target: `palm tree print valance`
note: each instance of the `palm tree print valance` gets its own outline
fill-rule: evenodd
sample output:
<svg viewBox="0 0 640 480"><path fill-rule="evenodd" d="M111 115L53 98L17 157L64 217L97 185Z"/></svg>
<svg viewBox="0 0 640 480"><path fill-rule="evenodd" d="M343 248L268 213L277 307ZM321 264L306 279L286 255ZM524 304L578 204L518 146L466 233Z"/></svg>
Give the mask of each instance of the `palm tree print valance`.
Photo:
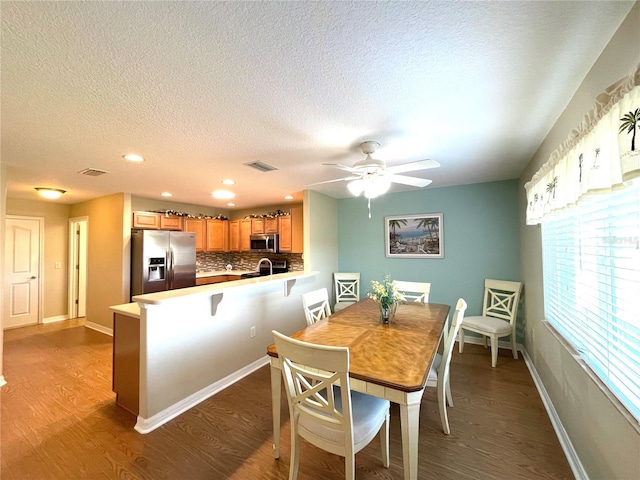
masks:
<svg viewBox="0 0 640 480"><path fill-rule="evenodd" d="M597 97L595 106L585 117L582 123L573 130L565 142L552 154L548 160L525 186L527 193L527 224L537 224L548 214L556 212L576 204L582 196L590 193L607 191L623 187L625 183L640 176L640 64L632 74L617 82Z"/></svg>

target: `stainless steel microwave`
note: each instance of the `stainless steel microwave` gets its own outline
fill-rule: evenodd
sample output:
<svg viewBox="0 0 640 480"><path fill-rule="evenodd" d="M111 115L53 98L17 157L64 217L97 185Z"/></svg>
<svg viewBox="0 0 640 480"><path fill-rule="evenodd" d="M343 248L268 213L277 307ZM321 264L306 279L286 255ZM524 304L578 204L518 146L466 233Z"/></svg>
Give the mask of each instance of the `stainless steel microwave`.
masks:
<svg viewBox="0 0 640 480"><path fill-rule="evenodd" d="M279 238L278 234L264 234L260 235L250 235L250 251L258 253L279 253Z"/></svg>

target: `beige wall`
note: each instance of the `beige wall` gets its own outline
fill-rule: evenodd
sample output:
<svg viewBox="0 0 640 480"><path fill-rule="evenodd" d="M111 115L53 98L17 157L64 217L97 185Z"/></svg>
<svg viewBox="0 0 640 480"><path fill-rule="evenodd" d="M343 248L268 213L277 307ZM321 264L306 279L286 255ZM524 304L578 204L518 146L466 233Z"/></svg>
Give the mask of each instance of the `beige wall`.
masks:
<svg viewBox="0 0 640 480"><path fill-rule="evenodd" d="M4 279L5 240L5 225L6 203L6 168L1 159L0 160L0 270ZM0 386L5 385L3 366L3 321L0 316ZM4 292L0 292L0 312L4 312L4 307L3 302ZM4 282L3 282L0 288L4 288Z"/></svg>
<svg viewBox="0 0 640 480"><path fill-rule="evenodd" d="M130 194L119 193L76 204L71 206L70 217L88 216L87 290L86 322L99 328L112 329L112 315L108 307L128 302L130 283L130 256L131 200Z"/></svg>
<svg viewBox="0 0 640 480"><path fill-rule="evenodd" d="M599 383L585 371L544 322L540 226L525 226L526 199L524 185L562 142L593 106L597 95L617 80L632 73L640 60L640 3L636 3L630 13L590 71L520 178L521 244L521 268L525 289L525 346L564 426L588 477L595 479L638 479L640 470L640 428L626 417L604 393Z"/></svg>
<svg viewBox="0 0 640 480"><path fill-rule="evenodd" d="M303 257L305 270L319 271L318 284L327 288L330 298L332 298L333 272L337 271L338 265L338 241L337 200L314 191L304 190L303 214L304 222L304 253Z"/></svg>
<svg viewBox="0 0 640 480"><path fill-rule="evenodd" d="M40 201L8 198L6 202L6 214L11 215L35 217L44 217L44 223L43 294L43 321L57 317L66 317L68 313L68 249L69 219L70 205L60 204L54 201ZM55 268L56 261L60 263L60 269Z"/></svg>

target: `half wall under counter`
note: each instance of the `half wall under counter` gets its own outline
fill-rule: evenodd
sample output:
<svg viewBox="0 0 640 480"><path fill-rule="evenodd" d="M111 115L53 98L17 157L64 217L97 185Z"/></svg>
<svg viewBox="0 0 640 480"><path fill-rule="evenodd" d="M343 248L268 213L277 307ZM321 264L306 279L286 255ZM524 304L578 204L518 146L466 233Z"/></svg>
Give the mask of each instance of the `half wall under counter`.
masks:
<svg viewBox="0 0 640 480"><path fill-rule="evenodd" d="M290 272L287 273L136 296L133 303L110 307L114 314L114 387L119 405L137 414L136 430L141 433L148 433L197 404L268 363L265 353L267 346L273 343L272 329L288 334L306 326L300 295L319 287L317 272ZM128 350L136 342L130 328L139 332L137 410L129 404L122 403L127 397L117 390L123 377L117 369L123 364L116 362L116 346L122 339ZM131 341L124 341L122 335L132 337ZM129 368L135 369L128 354Z"/></svg>

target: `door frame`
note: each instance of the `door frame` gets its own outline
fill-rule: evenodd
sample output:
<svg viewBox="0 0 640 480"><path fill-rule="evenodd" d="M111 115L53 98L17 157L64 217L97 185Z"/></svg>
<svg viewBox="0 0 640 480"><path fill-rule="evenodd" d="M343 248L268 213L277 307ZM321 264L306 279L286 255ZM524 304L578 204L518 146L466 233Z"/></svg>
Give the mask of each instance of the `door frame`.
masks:
<svg viewBox="0 0 640 480"><path fill-rule="evenodd" d="M44 271L44 228L45 226L44 217L23 215L11 215L7 214L4 221L5 239L5 248L6 246L6 230L7 220L23 220L38 221L39 232L38 241L39 245L38 252L38 299L37 303L38 309L37 320L37 324L43 324L43 306L43 291L44 285L43 281ZM5 271L3 271L3 291L7 291L7 276ZM6 271L7 265L3 261L3 266ZM7 305L3 305L3 309L9 308ZM2 315L4 316L5 311L3 310ZM4 321L2 327L4 330Z"/></svg>
<svg viewBox="0 0 640 480"><path fill-rule="evenodd" d="M68 318L81 318L76 316L75 293L78 288L78 284L80 285L84 284L84 295L79 295L80 297L84 296L85 302L85 311L83 317L86 317L86 295L87 267L86 262L88 251L88 216L69 218L69 243L68 266ZM82 268L78 275L84 275L84 282L81 282L79 278L75 276L75 263L76 253L79 253L81 248L84 248L85 265L83 270ZM76 234L76 229L80 224L84 224L85 238L78 241Z"/></svg>

